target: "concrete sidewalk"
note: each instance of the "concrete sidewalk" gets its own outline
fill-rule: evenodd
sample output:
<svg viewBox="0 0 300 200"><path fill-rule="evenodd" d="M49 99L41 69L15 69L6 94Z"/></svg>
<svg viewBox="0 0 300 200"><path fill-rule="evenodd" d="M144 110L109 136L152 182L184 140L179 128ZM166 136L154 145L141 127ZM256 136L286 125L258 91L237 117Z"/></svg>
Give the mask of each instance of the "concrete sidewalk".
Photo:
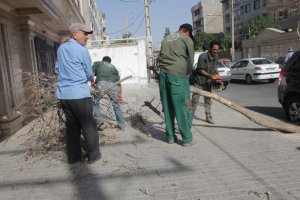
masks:
<svg viewBox="0 0 300 200"><path fill-rule="evenodd" d="M200 120L194 120L192 130L195 143L192 147L185 148L177 144L167 144L165 141L163 121L148 108L142 106L145 100L150 101L154 98L152 103L160 108L157 84L151 84L146 87L123 86L123 99L130 105L136 105L126 113L127 116L136 111L142 113L147 122L144 126L128 126L125 132L117 131L114 139L100 146L103 156L101 160L91 165L81 163L70 165L63 161L50 161L46 158L34 163L26 162L23 154L26 149L23 144L28 138L25 127L17 133L0 144L0 199L7 200L40 199L51 200L62 199L66 200L107 199L197 199L205 200L228 199L270 199L287 200L300 199L300 133L290 134L283 134L254 124L240 114L216 102L213 105L215 125L210 125ZM199 106L196 114L204 119L203 107Z"/></svg>

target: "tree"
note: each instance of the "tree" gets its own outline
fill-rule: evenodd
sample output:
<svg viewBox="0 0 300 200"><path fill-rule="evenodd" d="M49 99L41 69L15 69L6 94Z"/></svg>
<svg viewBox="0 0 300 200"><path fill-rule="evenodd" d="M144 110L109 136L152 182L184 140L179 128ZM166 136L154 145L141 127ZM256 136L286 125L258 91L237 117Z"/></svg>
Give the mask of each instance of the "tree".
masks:
<svg viewBox="0 0 300 200"><path fill-rule="evenodd" d="M222 42L221 40L221 45L225 51L226 50L227 50L231 48L232 44L231 36L228 36L227 34L223 40Z"/></svg>
<svg viewBox="0 0 300 200"><path fill-rule="evenodd" d="M265 16L257 15L253 17L244 22L243 25L242 34L246 36L246 39L248 39L259 34L260 32L266 28L272 28L277 27L277 25L274 21L271 16Z"/></svg>
<svg viewBox="0 0 300 200"><path fill-rule="evenodd" d="M165 30L164 38L169 35L171 34L169 33L171 33L169 28L167 26Z"/></svg>
<svg viewBox="0 0 300 200"><path fill-rule="evenodd" d="M211 34L210 34L203 32L197 32L195 36L195 40L194 44L196 52L198 50L203 50L202 46L209 46L209 45L211 41L217 39Z"/></svg>

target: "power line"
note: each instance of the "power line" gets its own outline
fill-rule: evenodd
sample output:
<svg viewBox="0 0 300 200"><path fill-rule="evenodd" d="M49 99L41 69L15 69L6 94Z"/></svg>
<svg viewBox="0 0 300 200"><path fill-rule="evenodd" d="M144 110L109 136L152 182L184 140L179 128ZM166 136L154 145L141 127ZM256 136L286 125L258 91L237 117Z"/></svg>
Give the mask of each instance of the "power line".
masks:
<svg viewBox="0 0 300 200"><path fill-rule="evenodd" d="M133 21L134 22L132 22L127 26L129 27L133 26L138 19L139 19L142 14L143 14L144 10L142 10L139 14ZM111 33L107 33L110 35L113 35L124 31L126 28L127 27L125 27L121 29Z"/></svg>
<svg viewBox="0 0 300 200"><path fill-rule="evenodd" d="M145 16L144 16L141 21L138 27L134 33L133 34L133 35L137 33L137 32L141 26L145 18Z"/></svg>
<svg viewBox="0 0 300 200"><path fill-rule="evenodd" d="M139 1L137 0L119 0L119 1L127 3L131 3Z"/></svg>

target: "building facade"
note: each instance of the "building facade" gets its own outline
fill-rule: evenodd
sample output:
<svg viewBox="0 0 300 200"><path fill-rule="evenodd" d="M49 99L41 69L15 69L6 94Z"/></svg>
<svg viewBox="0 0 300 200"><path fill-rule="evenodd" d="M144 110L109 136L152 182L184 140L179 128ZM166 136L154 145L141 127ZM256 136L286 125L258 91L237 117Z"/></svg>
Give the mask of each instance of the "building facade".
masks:
<svg viewBox="0 0 300 200"><path fill-rule="evenodd" d="M224 35L230 35L232 30L231 29L231 22L232 16L234 19L234 29L235 41L241 41L247 38L247 34L243 34L243 23L249 19L257 15L265 16L269 15L278 23L279 29L286 31L290 29L295 29L297 26L297 18L294 11L290 8L286 8L278 6L274 6L269 0L221 0L224 18ZM232 9L232 2L233 4L233 12ZM279 0L278 2L285 2ZM277 2L275 5L279 5Z"/></svg>
<svg viewBox="0 0 300 200"><path fill-rule="evenodd" d="M196 32L215 33L223 33L223 22L222 5L219 0L201 0L196 5L192 7L191 11L192 13L193 27Z"/></svg>
<svg viewBox="0 0 300 200"><path fill-rule="evenodd" d="M273 28L267 28L255 37L251 38L252 39L244 40L242 41L243 51L243 55L245 58L250 57L261 57L268 58L274 61L275 61L282 56L284 56L287 52L288 48L293 48L294 50L298 50L300 46L300 43L299 36L296 31L293 31L287 32Z"/></svg>
<svg viewBox="0 0 300 200"><path fill-rule="evenodd" d="M13 133L21 127L25 113L20 105L22 105L30 94L26 93L24 87L25 74L38 74L42 73L49 74L53 74L56 57L56 51L60 43L70 36L69 27L72 23L77 22L87 24L91 22L90 26L95 30L96 35L101 35L105 29L103 28L104 22L98 22L97 26L93 24L95 20L91 20L91 16L99 17L99 14L92 14L84 12L86 0L1 0L0 5L0 129L2 133ZM96 10L96 5L92 3L94 9Z"/></svg>
<svg viewBox="0 0 300 200"><path fill-rule="evenodd" d="M85 24L93 30L93 35L92 33L89 37L91 42L99 40L104 40L106 39L106 35L105 30L106 30L105 23L105 14L99 11L95 0L81 0L81 11L83 18L84 16Z"/></svg>

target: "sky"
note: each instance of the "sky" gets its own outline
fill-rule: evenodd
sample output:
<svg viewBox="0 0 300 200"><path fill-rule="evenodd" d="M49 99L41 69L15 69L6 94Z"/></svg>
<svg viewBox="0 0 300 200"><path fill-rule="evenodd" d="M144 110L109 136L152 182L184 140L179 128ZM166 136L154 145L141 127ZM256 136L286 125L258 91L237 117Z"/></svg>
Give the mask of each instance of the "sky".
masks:
<svg viewBox="0 0 300 200"><path fill-rule="evenodd" d="M146 36L145 12L144 5L144 0L96 0L97 5L99 10L105 14L106 27L106 31L112 39L118 38L122 38L122 34L126 32L126 15L128 22L128 30L132 35L132 37L137 37ZM158 44L162 41L166 28L170 28L170 32L176 32L181 24L186 23L192 24L192 17L191 8L199 2L199 0L151 0L150 9L150 18L152 39L154 44Z"/></svg>

